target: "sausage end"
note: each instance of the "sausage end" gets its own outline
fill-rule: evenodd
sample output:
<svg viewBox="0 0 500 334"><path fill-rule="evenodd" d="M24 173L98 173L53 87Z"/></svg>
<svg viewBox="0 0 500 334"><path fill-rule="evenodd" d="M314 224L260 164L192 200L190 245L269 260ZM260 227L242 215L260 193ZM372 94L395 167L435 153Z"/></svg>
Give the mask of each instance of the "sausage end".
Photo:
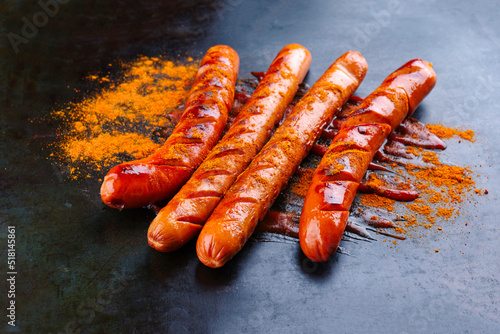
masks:
<svg viewBox="0 0 500 334"><path fill-rule="evenodd" d="M299 239L301 248L305 255L311 260L317 262L326 262L336 251L340 243L347 221L349 215L349 211L329 211L313 210L301 216L299 224Z"/></svg>
<svg viewBox="0 0 500 334"><path fill-rule="evenodd" d="M148 230L148 242L151 247L161 252L169 252L177 250L198 234L202 227L201 225L188 222L181 222L177 221L171 222L160 214L153 220L153 221Z"/></svg>
<svg viewBox="0 0 500 334"><path fill-rule="evenodd" d="M233 257L234 253L232 252L227 252L224 246L219 244L214 240L213 236L209 234L201 235L198 239L196 249L199 260L205 265L211 268L220 268L228 261Z"/></svg>
<svg viewBox="0 0 500 334"><path fill-rule="evenodd" d="M191 174L191 170L185 167L179 166L168 166L143 163L125 163L114 167L110 171L105 177L100 190L102 202L111 207L121 209L138 208L147 206L172 197L179 189Z"/></svg>

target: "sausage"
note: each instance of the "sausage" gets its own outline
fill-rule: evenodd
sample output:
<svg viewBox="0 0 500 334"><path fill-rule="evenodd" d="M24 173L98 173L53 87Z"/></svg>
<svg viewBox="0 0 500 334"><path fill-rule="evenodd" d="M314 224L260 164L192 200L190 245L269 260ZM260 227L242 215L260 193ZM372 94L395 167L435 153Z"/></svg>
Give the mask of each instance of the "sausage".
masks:
<svg viewBox="0 0 500 334"><path fill-rule="evenodd" d="M409 115L414 111L423 99L434 87L437 78L430 64L420 59L416 59L407 63L387 77L377 89L361 102L351 115L346 118L314 173L303 206L299 226L299 239L302 250L309 259L318 262L325 262L337 249L346 226L350 208L361 180L374 156L391 132Z"/></svg>
<svg viewBox="0 0 500 334"><path fill-rule="evenodd" d="M241 174L214 211L202 229L197 241L197 254L202 263L213 268L222 266L240 250L253 232L259 220L263 219L270 207L321 133L325 125L329 123L334 115L354 92L366 74L367 66L365 59L358 52L347 52L338 59L309 90L275 132L269 141L252 161L247 169Z"/></svg>
<svg viewBox="0 0 500 334"><path fill-rule="evenodd" d="M225 135L181 189L159 213L150 226L148 233L148 242L154 248L160 251L174 251L198 234L203 225L239 174L243 171L269 138L274 128L282 118L284 111L292 100L307 72L311 62L310 52L305 48L297 44L291 44L284 47L275 58L256 89L239 113L237 117Z"/></svg>
<svg viewBox="0 0 500 334"><path fill-rule="evenodd" d="M203 58L201 62L185 105L185 111L172 133L161 148L152 155L144 159L123 163L111 169L105 177L101 189L101 199L108 206L121 209L143 207L172 197L188 179L222 135L234 98L236 81L239 67L239 56L231 47L220 45L209 49Z"/></svg>

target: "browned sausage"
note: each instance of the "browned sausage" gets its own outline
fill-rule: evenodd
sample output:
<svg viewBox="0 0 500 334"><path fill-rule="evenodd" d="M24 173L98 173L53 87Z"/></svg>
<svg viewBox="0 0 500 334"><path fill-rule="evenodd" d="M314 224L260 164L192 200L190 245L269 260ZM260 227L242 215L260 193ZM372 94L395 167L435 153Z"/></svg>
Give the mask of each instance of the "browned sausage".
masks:
<svg viewBox="0 0 500 334"><path fill-rule="evenodd" d="M324 126L330 122L333 116L342 106L357 88L365 75L367 68L366 60L358 52L347 52L338 59L314 85L295 107L269 141L228 191L203 228L197 242L197 254L202 263L211 267L220 267L235 255L243 246L254 230L259 220L263 218L270 207L321 133Z"/></svg>
<svg viewBox="0 0 500 334"><path fill-rule="evenodd" d="M148 234L148 241L151 246L160 251L171 251L179 248L196 235L236 178L247 166L271 135L273 129L283 116L284 110L292 100L310 65L311 57L307 49L297 44L291 44L284 47L275 58L264 77L223 138L214 148L189 180L164 208L159 213L150 226Z"/></svg>
<svg viewBox="0 0 500 334"><path fill-rule="evenodd" d="M417 59L407 63L387 77L385 81L356 108L353 112L342 124L340 130L332 142L317 168L314 174L305 199L299 224L299 238L301 247L306 256L310 259L317 262L323 262L328 260L338 247L346 225L351 204L355 196L360 182L375 154L387 137L407 116L413 112L427 94L431 91L435 84L436 76L430 64L425 61Z"/></svg>
<svg viewBox="0 0 500 334"><path fill-rule="evenodd" d="M203 58L185 105L185 110L179 122L171 135L160 149L150 156L144 159L123 163L111 169L104 179L101 189L101 197L103 202L112 207L121 209L143 207L172 197L188 179L222 135L234 98L235 88L239 65L239 57L233 49L227 46L219 45L209 49Z"/></svg>

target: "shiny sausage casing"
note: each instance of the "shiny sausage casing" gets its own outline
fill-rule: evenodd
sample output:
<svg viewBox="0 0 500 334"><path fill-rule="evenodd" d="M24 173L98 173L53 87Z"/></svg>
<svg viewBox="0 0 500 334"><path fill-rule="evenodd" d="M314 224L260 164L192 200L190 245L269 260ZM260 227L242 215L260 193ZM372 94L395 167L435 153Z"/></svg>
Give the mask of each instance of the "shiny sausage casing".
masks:
<svg viewBox="0 0 500 334"><path fill-rule="evenodd" d="M426 95L431 91L435 84L436 76L430 64L420 59L416 59L407 63L387 77L381 85L363 101L341 125L340 129L323 157L314 174L305 199L299 224L299 238L301 247L305 255L310 259L317 262L325 262L337 249L348 221L350 207L355 196L358 186L375 154L392 131L409 115L414 111Z"/></svg>
<svg viewBox="0 0 500 334"><path fill-rule="evenodd" d="M239 66L239 57L233 49L227 46L219 45L209 49L203 58L201 62L185 105L185 110L180 120L163 146L152 155L144 159L123 163L111 169L105 177L101 189L101 197L103 202L109 206L121 209L143 207L172 197L188 179L222 135L233 102Z"/></svg>
<svg viewBox="0 0 500 334"><path fill-rule="evenodd" d="M336 61L310 89L276 131L269 141L235 182L218 205L203 228L197 242L197 254L202 263L210 267L220 267L233 257L243 246L254 230L259 220L263 219L271 205L316 141L325 125L329 123L334 115L354 92L366 74L367 66L365 59L358 52L347 52Z"/></svg>
<svg viewBox="0 0 500 334"><path fill-rule="evenodd" d="M179 248L196 235L239 174L243 171L269 138L273 130L282 117L286 108L291 102L307 72L311 61L310 52L305 48L297 44L291 44L284 47L278 54L270 66L266 74L225 135L181 189L159 213L150 226L148 233L148 241L151 246L160 251L171 251Z"/></svg>

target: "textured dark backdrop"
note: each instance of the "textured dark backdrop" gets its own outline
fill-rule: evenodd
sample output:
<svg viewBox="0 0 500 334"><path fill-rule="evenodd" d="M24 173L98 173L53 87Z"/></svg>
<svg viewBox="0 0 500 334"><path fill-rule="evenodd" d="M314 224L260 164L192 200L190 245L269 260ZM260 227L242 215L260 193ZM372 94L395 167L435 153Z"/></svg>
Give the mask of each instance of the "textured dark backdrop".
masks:
<svg viewBox="0 0 500 334"><path fill-rule="evenodd" d="M223 0L219 1L63 1L45 20L38 2L19 0L0 3L0 121L0 268L7 273L7 225L16 225L18 267L16 299L17 331L29 333L161 333L205 332L220 333L291 332L408 333L500 333L498 167L500 67L500 27L497 1L272 1ZM91 89L83 78L91 71L113 71L107 64L134 58L140 54L200 55L214 44L228 44L237 50L241 58L241 77L248 77L250 71L265 70L280 48L293 41L309 48L314 58L306 81L311 85L336 58L348 49L360 50L371 67L357 94L364 97L378 85L386 75L408 60L417 57L433 62L438 76L437 86L415 114L423 122L473 129L478 137L475 144L451 142L443 158L449 163L471 166L478 175L477 188L488 188L489 194L471 203L464 201L460 218L444 224L445 234L400 242L394 250L382 242L342 243L351 255L336 254L329 262L316 268L307 265L297 243L251 241L237 257L221 270L210 270L198 263L192 244L173 254L159 254L146 244L146 230L153 215L145 210L121 212L105 208L99 200L97 180L66 182L46 158L50 152L42 149L53 140L55 124L31 124L31 120L44 115L57 103L64 103L78 96L74 89ZM6 325L7 283L0 290L2 331L13 329ZM38 23L37 32L24 27L26 21Z"/></svg>

